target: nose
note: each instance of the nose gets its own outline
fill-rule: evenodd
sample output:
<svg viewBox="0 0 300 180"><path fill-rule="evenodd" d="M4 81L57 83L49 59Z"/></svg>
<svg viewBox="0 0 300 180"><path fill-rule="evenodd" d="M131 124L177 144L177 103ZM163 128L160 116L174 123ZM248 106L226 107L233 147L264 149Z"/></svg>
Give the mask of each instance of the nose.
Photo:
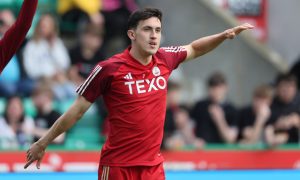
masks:
<svg viewBox="0 0 300 180"><path fill-rule="evenodd" d="M152 31L150 35L151 40L152 39L156 39L157 37L157 33L154 31Z"/></svg>

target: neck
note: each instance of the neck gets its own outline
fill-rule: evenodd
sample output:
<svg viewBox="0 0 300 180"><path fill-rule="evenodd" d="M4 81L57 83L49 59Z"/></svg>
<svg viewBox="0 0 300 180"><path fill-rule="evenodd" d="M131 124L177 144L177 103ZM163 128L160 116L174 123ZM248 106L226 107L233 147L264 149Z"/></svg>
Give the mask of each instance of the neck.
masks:
<svg viewBox="0 0 300 180"><path fill-rule="evenodd" d="M131 56L143 65L147 65L151 62L152 58L152 55L151 55L144 53L143 53L136 48L137 47L132 46L132 47L129 52Z"/></svg>

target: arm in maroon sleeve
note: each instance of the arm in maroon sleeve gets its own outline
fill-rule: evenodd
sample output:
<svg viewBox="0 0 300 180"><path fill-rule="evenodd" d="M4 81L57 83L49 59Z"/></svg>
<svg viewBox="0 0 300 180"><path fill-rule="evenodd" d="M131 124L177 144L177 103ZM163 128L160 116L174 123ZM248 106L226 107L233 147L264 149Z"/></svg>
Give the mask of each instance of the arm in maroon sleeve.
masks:
<svg viewBox="0 0 300 180"><path fill-rule="evenodd" d="M38 1L39 0L24 0L24 2L21 9L18 17L16 21L10 29L6 32L4 36L0 41L0 74L4 68L9 61L15 53L23 41L27 33L31 26L32 20L34 16L36 9Z"/></svg>

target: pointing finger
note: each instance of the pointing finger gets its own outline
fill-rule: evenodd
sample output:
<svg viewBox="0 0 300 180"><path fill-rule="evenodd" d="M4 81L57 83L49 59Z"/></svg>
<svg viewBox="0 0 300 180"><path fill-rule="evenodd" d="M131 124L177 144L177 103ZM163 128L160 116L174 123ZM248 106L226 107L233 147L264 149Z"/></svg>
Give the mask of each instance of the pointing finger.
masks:
<svg viewBox="0 0 300 180"><path fill-rule="evenodd" d="M25 169L36 160L30 159L32 160L28 161L24 167L24 169Z"/></svg>

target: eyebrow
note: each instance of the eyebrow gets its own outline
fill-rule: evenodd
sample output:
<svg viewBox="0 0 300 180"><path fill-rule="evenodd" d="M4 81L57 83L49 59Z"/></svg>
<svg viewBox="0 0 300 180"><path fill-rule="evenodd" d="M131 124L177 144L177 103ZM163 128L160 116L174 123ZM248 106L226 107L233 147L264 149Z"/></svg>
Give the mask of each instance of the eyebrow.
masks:
<svg viewBox="0 0 300 180"><path fill-rule="evenodd" d="M144 28L157 29L161 29L161 27L157 27L149 26L148 25L141 28L145 29Z"/></svg>

